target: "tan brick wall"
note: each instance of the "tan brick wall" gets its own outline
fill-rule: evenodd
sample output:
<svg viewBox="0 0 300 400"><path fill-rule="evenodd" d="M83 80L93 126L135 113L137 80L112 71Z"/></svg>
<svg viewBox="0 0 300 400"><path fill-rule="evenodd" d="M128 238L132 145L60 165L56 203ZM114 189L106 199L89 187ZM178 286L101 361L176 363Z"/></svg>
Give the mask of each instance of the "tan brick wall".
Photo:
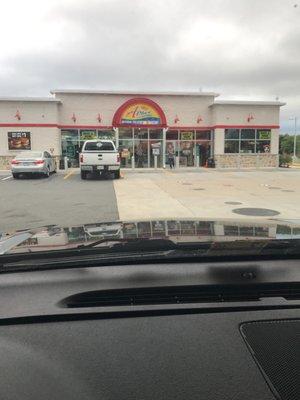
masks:
<svg viewBox="0 0 300 400"><path fill-rule="evenodd" d="M214 100L213 96L185 96L151 95L147 96L141 95L124 95L113 94L109 95L97 94L73 94L57 93L55 97L59 99L63 102L59 107L59 123L63 125L75 125L71 118L74 112L76 119L76 124L83 125L99 125L97 118L99 112L102 118L101 125L106 126L111 126L114 115L118 108L128 100L138 97L145 97L150 99L157 103L163 110L166 116L168 125L173 126L209 126L212 124L211 115L212 111L210 107ZM203 120L199 125L197 119L200 114ZM174 120L177 114L179 121L176 125Z"/></svg>
<svg viewBox="0 0 300 400"><path fill-rule="evenodd" d="M238 168L236 169L245 168L274 168L278 167L278 156L273 154L255 154L251 155L235 154L224 154L222 155L215 155L216 168Z"/></svg>
<svg viewBox="0 0 300 400"><path fill-rule="evenodd" d="M212 117L214 124L219 125L245 125L251 127L251 125L279 125L279 118L280 108L279 106L257 105L220 105L216 104L211 107L212 109ZM250 113L255 119L248 121L246 120Z"/></svg>

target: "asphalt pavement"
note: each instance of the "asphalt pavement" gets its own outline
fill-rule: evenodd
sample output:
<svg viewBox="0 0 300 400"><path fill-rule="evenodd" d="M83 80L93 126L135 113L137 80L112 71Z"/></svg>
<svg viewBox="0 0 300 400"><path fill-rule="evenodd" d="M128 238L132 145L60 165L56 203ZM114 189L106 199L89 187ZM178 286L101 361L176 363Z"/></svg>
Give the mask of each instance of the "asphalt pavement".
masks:
<svg viewBox="0 0 300 400"><path fill-rule="evenodd" d="M5 232L56 224L64 227L105 221L113 221L119 218L116 199L113 182L113 178L92 178L82 181L77 171L75 172L70 171L68 174L57 173L52 175L48 178L38 177L15 179L12 178L9 172L0 176L0 231Z"/></svg>

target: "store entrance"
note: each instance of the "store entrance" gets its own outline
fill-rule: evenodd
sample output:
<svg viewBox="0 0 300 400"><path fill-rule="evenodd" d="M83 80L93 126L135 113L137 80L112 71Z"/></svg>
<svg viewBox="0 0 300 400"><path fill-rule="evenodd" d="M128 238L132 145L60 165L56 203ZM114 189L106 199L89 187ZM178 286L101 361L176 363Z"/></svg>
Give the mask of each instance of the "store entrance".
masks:
<svg viewBox="0 0 300 400"><path fill-rule="evenodd" d="M211 156L211 143L209 142L198 142L197 144L196 142L195 153L197 166L203 167L207 166L207 162L208 160Z"/></svg>
<svg viewBox="0 0 300 400"><path fill-rule="evenodd" d="M70 130L71 131L62 131L61 141L62 149L62 156L68 158L68 166L71 167L75 167L75 168L79 167L79 149L78 136L78 132L79 131L75 130L74 131Z"/></svg>

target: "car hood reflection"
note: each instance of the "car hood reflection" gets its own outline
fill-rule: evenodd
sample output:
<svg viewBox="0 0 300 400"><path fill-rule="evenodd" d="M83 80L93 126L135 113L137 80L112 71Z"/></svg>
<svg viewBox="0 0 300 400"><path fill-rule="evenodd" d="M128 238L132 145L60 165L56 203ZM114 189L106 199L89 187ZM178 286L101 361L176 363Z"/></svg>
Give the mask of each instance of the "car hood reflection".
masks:
<svg viewBox="0 0 300 400"><path fill-rule="evenodd" d="M38 228L0 234L0 254L58 250L63 249L70 249L102 239L133 239L137 238L146 239L168 239L177 243L182 242L222 242L250 240L300 239L300 224L275 221L261 221L256 222L243 220L173 220L156 220L103 222L70 227L61 227L54 225Z"/></svg>

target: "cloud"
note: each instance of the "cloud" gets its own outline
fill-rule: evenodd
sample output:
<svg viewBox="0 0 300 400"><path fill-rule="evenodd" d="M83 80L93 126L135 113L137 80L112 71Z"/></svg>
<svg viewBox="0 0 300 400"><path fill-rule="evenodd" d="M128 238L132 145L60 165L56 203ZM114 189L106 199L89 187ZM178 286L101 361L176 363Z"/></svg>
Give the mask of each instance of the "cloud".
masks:
<svg viewBox="0 0 300 400"><path fill-rule="evenodd" d="M300 26L298 22L300 15L300 7L294 7L295 1L285 0L215 0L211 3L204 0L146 0L79 0L43 1L29 0L25 3L17 0L12 4L2 5L2 18L4 22L0 28L1 41L0 74L2 95L48 95L50 88L79 88L151 90L161 89L182 90L214 90L222 93L223 97L242 98L274 99L278 96L282 100L288 102L288 106L282 109L283 127L289 127L288 116L297 114L300 106L299 86L300 82Z"/></svg>

